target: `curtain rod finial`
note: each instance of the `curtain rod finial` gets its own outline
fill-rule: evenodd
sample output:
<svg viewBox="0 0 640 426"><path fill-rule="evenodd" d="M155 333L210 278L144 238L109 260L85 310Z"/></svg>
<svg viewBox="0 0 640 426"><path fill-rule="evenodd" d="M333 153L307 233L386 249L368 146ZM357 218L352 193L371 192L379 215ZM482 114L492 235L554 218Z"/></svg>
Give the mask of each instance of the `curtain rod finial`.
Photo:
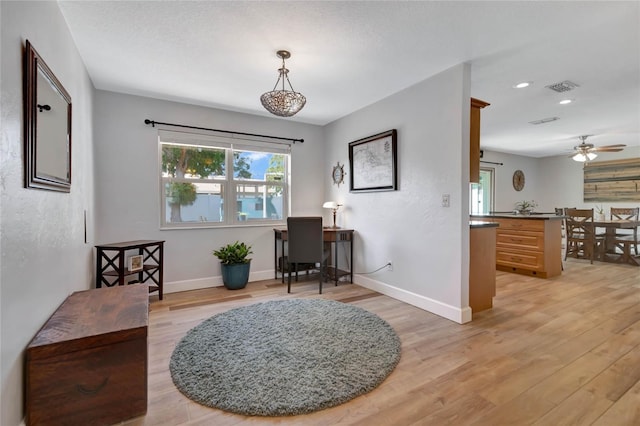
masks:
<svg viewBox="0 0 640 426"><path fill-rule="evenodd" d="M154 126L155 128L155 121L149 120L150 119L146 119L145 118L144 123L148 125L151 124L153 128Z"/></svg>

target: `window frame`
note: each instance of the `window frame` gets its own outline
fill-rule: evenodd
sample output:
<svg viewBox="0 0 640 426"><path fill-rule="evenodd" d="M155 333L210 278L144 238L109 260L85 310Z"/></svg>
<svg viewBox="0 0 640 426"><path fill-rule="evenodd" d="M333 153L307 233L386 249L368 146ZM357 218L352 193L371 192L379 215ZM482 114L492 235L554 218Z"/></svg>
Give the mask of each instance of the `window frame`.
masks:
<svg viewBox="0 0 640 426"><path fill-rule="evenodd" d="M478 215L487 214L494 211L495 201L495 181L496 171L494 167L480 167L480 176L484 172L489 175L489 188L483 188L484 199L489 201L486 203L481 203L486 207L486 211L481 212L474 208L474 200L477 200L478 186L482 185L482 179L477 183L471 183L470 187L469 206L470 215Z"/></svg>
<svg viewBox="0 0 640 426"><path fill-rule="evenodd" d="M273 142L242 138L224 137L206 133L186 132L158 129L158 162L160 217L160 230L193 229L236 227L269 226L280 226L285 224L290 213L291 171L291 143ZM217 183L221 185L222 212L223 220L219 222L171 222L167 220L167 207L165 186L166 182L212 183ZM198 147L220 149L225 151L225 176L205 178L179 178L168 176L163 176L162 160L163 156L162 150L164 145ZM254 186L258 188L262 186L264 191L273 186L282 188L282 208L281 217L277 219L261 218L251 218L247 220L241 220L237 206L239 200L238 195L244 193L238 190L240 185ZM282 181L269 181L267 172L262 179L248 179L236 178L234 167L234 152L262 152L284 156L284 171Z"/></svg>

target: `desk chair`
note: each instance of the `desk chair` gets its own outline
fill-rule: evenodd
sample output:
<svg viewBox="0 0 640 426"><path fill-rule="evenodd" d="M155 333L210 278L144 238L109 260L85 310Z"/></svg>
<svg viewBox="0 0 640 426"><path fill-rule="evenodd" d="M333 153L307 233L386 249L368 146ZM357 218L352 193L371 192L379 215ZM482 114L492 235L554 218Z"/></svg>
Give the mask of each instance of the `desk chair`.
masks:
<svg viewBox="0 0 640 426"><path fill-rule="evenodd" d="M600 247L604 244L604 237L596 235L593 220L593 209L573 209L569 208L565 210L566 218L566 225L567 245L565 253L565 261L569 255L576 258L589 258L591 265Z"/></svg>
<svg viewBox="0 0 640 426"><path fill-rule="evenodd" d="M625 230L616 230L615 241L617 247L621 249L623 253L629 255L630 251L629 246L633 246L635 255L638 256L638 232L637 228L633 228L631 233L626 233ZM610 211L610 216L611 220L638 220L640 211L640 208L616 208L612 207ZM628 249L629 253L624 253Z"/></svg>
<svg viewBox="0 0 640 426"><path fill-rule="evenodd" d="M322 217L289 217L287 220L287 230L288 252L287 258L288 268L288 283L287 292L291 293L291 277L294 270L296 275L296 282L298 277L298 266L301 264L319 264L319 293L322 294L322 287L326 266L326 260L328 257L324 251Z"/></svg>

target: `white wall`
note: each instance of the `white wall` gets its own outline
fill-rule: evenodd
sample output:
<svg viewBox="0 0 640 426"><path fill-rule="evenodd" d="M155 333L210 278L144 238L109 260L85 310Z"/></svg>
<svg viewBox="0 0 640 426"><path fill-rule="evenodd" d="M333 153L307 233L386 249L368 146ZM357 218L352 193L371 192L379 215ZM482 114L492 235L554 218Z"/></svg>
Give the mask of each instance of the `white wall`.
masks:
<svg viewBox="0 0 640 426"><path fill-rule="evenodd" d="M157 129L143 123L145 119L194 126L304 139L304 143L295 143L292 148L292 215L321 215L326 213L322 208L326 171L324 164L324 144L321 127L282 119L262 117L154 99L102 91L96 91L95 128L96 134L95 157L97 213L96 243L100 244L141 239L154 239L165 240L165 292L221 285L219 261L210 253L225 243L241 240L253 246L251 281L273 278L273 226L241 227L230 227L211 229L159 230L160 215Z"/></svg>
<svg viewBox="0 0 640 426"><path fill-rule="evenodd" d="M500 165L481 163L481 167L494 168L495 188L495 196L494 211L511 211L515 208L515 203L525 200L534 200L539 204L538 211L542 211L543 207L539 189L539 163L537 159L533 158L484 150L483 161L503 163ZM517 191L513 188L512 181L513 173L517 170L522 170L525 176L525 183L524 187L521 191ZM550 211L554 211L552 207Z"/></svg>
<svg viewBox="0 0 640 426"><path fill-rule="evenodd" d="M1 1L0 5L2 62L1 97L2 110L0 164L0 222L1 268L0 276L1 352L0 367L1 371L0 424L8 426L19 424L23 416L23 371L24 351L30 340L53 312L71 292L89 288L93 265L92 257L93 237L93 171L92 108L93 88L56 2L19 2ZM72 97L72 185L70 194L23 188L23 150L22 53L26 38L30 41ZM88 244L84 242L84 211L89 215Z"/></svg>
<svg viewBox="0 0 640 426"><path fill-rule="evenodd" d="M349 174L348 146L349 142L395 128L398 132L398 166L399 190L389 192L349 193L348 174L345 186L330 185L325 198L345 204L338 212L338 225L356 229L354 264L356 273L372 271L392 260L395 270L368 275L360 274L354 279L357 283L416 305L455 321L463 322L471 318L468 303L468 236L469 68L464 64L455 67L326 126L325 137L327 148L327 174L338 160ZM450 194L451 208L441 207L442 194Z"/></svg>

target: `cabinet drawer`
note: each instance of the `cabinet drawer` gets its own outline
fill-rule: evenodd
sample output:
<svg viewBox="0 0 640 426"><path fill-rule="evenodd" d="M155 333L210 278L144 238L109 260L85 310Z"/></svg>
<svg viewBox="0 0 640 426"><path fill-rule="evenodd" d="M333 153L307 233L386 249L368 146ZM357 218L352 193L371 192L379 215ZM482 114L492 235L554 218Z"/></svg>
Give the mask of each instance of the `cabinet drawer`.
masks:
<svg viewBox="0 0 640 426"><path fill-rule="evenodd" d="M508 266L530 269L542 270L544 255L540 252L532 252L509 250L505 250L499 247L498 246L496 256L496 263Z"/></svg>
<svg viewBox="0 0 640 426"><path fill-rule="evenodd" d="M109 345L56 355L48 358L28 361L26 403L28 425L64 425L109 425L147 413L147 346L146 339L136 339Z"/></svg>
<svg viewBox="0 0 640 426"><path fill-rule="evenodd" d="M515 233L513 232L506 232L502 231L497 234L497 240L496 242L498 247L510 248L518 248L528 250L542 251L544 248L544 232L523 231Z"/></svg>
<svg viewBox="0 0 640 426"><path fill-rule="evenodd" d="M500 225L498 232L502 230L535 231L544 231L545 224L543 220L521 219L499 219L498 221Z"/></svg>

